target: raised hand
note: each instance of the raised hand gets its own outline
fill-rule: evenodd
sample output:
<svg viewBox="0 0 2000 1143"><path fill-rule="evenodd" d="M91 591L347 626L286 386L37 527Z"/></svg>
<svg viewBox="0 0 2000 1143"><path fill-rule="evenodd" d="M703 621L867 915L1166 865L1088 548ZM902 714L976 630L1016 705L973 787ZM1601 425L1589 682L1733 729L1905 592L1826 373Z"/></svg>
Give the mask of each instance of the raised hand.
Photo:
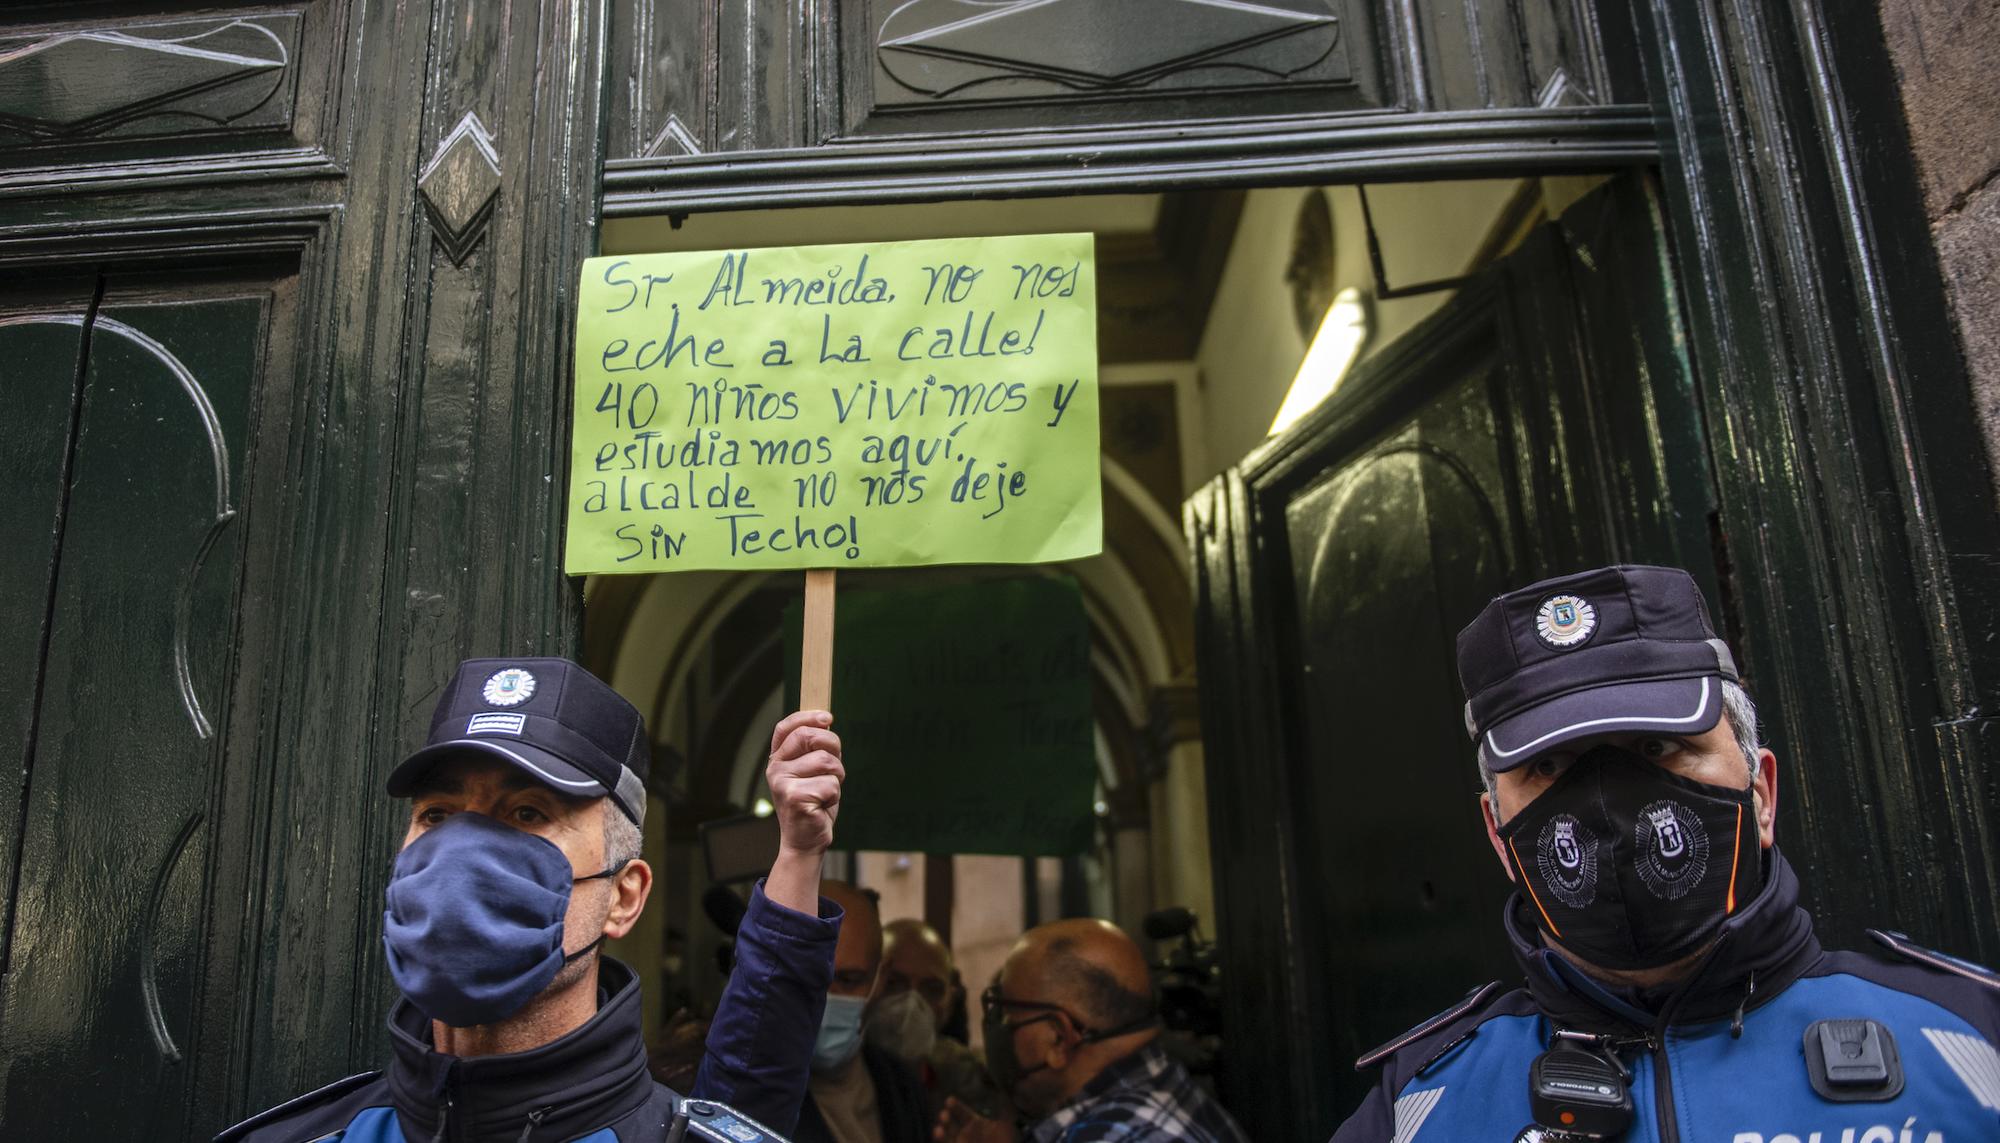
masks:
<svg viewBox="0 0 2000 1143"><path fill-rule="evenodd" d="M828 728L832 715L822 711L800 711L786 717L775 727L766 775L781 830L781 850L811 856L822 854L831 846L844 777L840 739Z"/></svg>
<svg viewBox="0 0 2000 1143"><path fill-rule="evenodd" d="M780 851L765 885L766 896L775 903L810 915L818 912L818 887L821 859L832 843L844 777L840 740L829 728L833 717L825 711L798 711L781 720L774 729L766 776L780 830Z"/></svg>

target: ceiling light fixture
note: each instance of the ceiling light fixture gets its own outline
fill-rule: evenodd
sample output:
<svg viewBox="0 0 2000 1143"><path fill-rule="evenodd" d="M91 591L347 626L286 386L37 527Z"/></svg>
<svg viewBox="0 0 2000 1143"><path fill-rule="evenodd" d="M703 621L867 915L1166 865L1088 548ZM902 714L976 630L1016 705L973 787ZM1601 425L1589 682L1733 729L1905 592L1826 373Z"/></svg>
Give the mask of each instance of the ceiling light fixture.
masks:
<svg viewBox="0 0 2000 1143"><path fill-rule="evenodd" d="M1356 287L1348 287L1337 294L1325 314L1301 363L1294 380L1269 429L1269 436L1282 433L1330 396L1355 362L1369 333L1369 314L1365 295Z"/></svg>

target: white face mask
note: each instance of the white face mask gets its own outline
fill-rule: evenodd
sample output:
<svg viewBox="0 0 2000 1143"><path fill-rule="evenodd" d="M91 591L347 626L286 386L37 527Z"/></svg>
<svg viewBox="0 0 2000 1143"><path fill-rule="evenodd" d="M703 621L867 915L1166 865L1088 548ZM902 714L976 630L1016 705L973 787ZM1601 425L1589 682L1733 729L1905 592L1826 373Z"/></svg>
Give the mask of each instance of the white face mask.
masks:
<svg viewBox="0 0 2000 1143"><path fill-rule="evenodd" d="M864 1024L866 1040L870 1045L887 1052L908 1063L915 1063L928 1057L936 1042L937 1026L935 1014L929 1005L913 988L879 999L868 1014Z"/></svg>

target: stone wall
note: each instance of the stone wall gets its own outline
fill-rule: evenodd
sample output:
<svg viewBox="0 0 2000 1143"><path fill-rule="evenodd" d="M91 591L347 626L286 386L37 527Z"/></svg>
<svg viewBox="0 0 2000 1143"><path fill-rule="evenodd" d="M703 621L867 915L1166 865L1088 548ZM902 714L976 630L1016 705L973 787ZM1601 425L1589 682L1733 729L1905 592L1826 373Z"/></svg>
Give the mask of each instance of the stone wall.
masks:
<svg viewBox="0 0 2000 1143"><path fill-rule="evenodd" d="M2000 28L2000 4L1990 0L1881 0L1883 29L1897 69L1931 229L1961 338L1974 398L1996 472L2000 472L2000 178Z"/></svg>

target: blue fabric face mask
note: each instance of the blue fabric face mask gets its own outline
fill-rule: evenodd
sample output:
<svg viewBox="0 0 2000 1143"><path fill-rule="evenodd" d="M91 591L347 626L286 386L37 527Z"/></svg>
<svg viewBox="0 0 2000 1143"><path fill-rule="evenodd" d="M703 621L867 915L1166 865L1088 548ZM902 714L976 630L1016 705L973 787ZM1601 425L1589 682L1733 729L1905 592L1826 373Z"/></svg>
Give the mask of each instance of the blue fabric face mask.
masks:
<svg viewBox="0 0 2000 1143"><path fill-rule="evenodd" d="M812 1056L812 1069L821 1072L837 1069L850 1061L860 1049L862 1043L864 999L850 996L828 995Z"/></svg>
<svg viewBox="0 0 2000 1143"><path fill-rule="evenodd" d="M552 842L477 813L461 812L432 827L398 854L387 890L383 937L391 974L404 995L427 1017L457 1028L489 1024L513 1015L550 984L562 966L594 949L603 937L567 957L563 953L563 922L574 882L612 876L615 868L586 878L574 878L568 857Z"/></svg>

